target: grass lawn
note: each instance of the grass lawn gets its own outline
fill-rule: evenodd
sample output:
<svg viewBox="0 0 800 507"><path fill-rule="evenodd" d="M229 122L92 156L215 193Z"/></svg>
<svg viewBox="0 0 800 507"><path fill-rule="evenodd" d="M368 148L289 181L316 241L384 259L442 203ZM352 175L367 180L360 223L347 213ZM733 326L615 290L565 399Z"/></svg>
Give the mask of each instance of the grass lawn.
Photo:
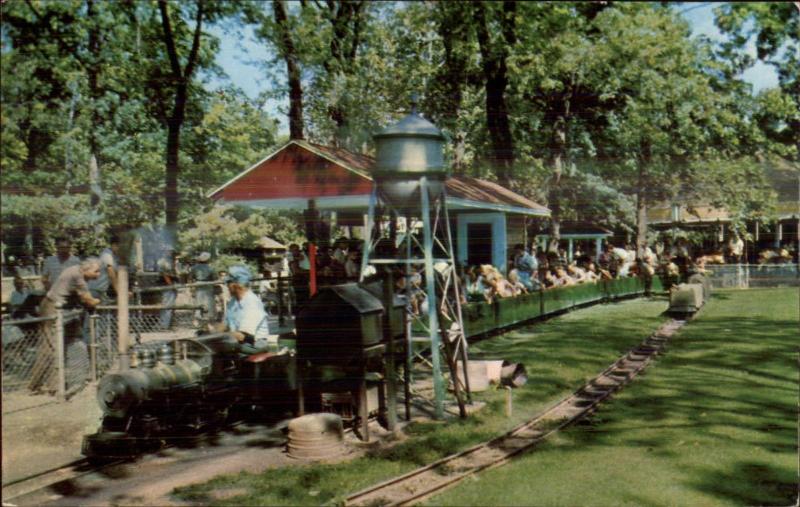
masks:
<svg viewBox="0 0 800 507"><path fill-rule="evenodd" d="M287 467L258 474L242 474L217 478L207 483L176 490L175 496L181 500L216 505L316 505L340 501L349 494L382 480L401 474L501 433L530 418L556 400L573 391L655 330L664 319L661 315L668 303L662 298L651 300L643 299L590 307L489 339L473 346L470 352L472 357L501 358L525 364L529 374L529 383L514 392L514 417L506 418L503 414L503 393L499 391L476 393L474 397L487 402L487 407L466 420L453 419L444 424L435 422L410 424L404 432L412 438L385 450L342 464ZM248 493L223 500L216 500L211 494L214 490L241 489Z"/></svg>
<svg viewBox="0 0 800 507"><path fill-rule="evenodd" d="M674 337L666 354L649 367L644 377L634 382L588 421L560 433L557 437L508 465L487 472L470 481L429 500L430 505L499 505L572 506L666 505L695 506L734 505L797 505L798 357L800 347L798 290L794 288L740 291L718 291L700 314Z"/></svg>

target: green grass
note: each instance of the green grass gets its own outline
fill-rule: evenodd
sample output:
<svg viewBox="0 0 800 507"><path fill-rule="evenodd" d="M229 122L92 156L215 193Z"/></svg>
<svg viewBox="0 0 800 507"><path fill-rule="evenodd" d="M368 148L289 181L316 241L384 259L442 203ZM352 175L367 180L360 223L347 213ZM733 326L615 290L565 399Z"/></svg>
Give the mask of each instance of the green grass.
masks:
<svg viewBox="0 0 800 507"><path fill-rule="evenodd" d="M207 483L178 489L174 495L182 500L215 505L315 505L338 502L351 493L375 483L408 471L497 435L530 418L550 404L576 389L652 332L665 319L659 314L667 308L665 299L630 301L593 307L576 311L537 325L526 327L479 343L470 350L471 357L500 358L525 364L529 375L529 383L514 392L514 417L506 418L503 414L504 394L498 390L476 393L475 398L487 402L487 407L466 420L451 420L446 424L435 422L410 424L404 432L412 438L389 448L343 464L299 466L270 470L262 474L243 474L219 477ZM213 490L241 490L247 493L222 500L214 499Z"/></svg>
<svg viewBox="0 0 800 507"><path fill-rule="evenodd" d="M656 505L706 506L723 505L792 505L797 500L797 429L799 325L797 288L717 292L704 310L674 337L666 354L648 368L647 374L624 390L590 420L560 433L557 437L506 466L482 474L428 501L432 505L579 505L583 506Z"/></svg>

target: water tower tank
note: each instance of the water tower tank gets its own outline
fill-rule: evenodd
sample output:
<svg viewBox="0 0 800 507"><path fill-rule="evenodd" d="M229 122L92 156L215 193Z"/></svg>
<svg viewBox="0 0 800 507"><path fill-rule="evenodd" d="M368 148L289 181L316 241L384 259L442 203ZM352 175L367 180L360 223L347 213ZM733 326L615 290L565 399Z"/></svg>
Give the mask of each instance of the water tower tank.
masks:
<svg viewBox="0 0 800 507"><path fill-rule="evenodd" d="M417 210L420 206L419 179L427 175L429 183L428 187L431 200L439 196L448 173L444 158L443 149L445 138L439 129L412 109L411 113L397 123L386 128L372 137L376 143L376 166L374 174L380 193L394 208L409 211Z"/></svg>

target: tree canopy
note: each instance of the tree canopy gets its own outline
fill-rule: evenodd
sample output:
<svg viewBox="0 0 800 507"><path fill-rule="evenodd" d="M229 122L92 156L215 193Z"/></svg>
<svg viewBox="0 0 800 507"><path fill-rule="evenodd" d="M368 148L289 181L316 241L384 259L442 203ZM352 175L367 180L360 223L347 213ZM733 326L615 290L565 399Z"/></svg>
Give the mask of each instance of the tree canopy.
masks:
<svg viewBox="0 0 800 507"><path fill-rule="evenodd" d="M800 156L799 10L789 2L719 4L714 20L726 38L721 44L694 37L675 7L659 2L457 2L275 1L102 2L95 0L24 0L2 3L1 157L4 235L15 234L29 222L44 223L43 239L65 230L96 237L100 232L160 221L177 228L188 245L203 246L199 231L214 217L205 193L252 164L284 140L276 114L286 113L290 136L370 154L372 134L407 111L410 94L418 93L422 111L446 133L453 172L495 180L552 208L554 237L562 220L588 220L638 233L640 242L647 237L646 209L657 202L697 197L729 210L741 221L768 217L774 199L759 161L776 156L798 163ZM269 56L253 79L269 85L262 97L251 98L235 85L220 86L220 26L233 38L250 31ZM741 75L755 60L747 53L748 41L755 43L756 57L777 69L780 86L753 94ZM282 99L288 106L277 112L265 107L267 97Z"/></svg>

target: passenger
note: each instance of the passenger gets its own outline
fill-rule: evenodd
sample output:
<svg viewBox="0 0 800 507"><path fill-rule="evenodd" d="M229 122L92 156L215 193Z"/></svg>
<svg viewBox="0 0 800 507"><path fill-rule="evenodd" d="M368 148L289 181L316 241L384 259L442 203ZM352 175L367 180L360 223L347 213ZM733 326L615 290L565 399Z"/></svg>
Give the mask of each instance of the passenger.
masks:
<svg viewBox="0 0 800 507"><path fill-rule="evenodd" d="M576 281L568 275L566 271L562 266L559 266L555 269L554 276L556 282L556 286L562 287L566 287L576 285Z"/></svg>
<svg viewBox="0 0 800 507"><path fill-rule="evenodd" d="M635 259L635 254L633 255L634 259L632 259L629 250L623 248L615 247L609 242L607 249L610 256L610 263L609 270L611 274L617 277L627 277Z"/></svg>
<svg viewBox="0 0 800 507"><path fill-rule="evenodd" d="M543 285L544 289L549 289L554 288L559 286L556 278L553 274L552 270L548 270L544 272L543 281Z"/></svg>
<svg viewBox="0 0 800 507"><path fill-rule="evenodd" d="M468 301L480 301L484 300L484 294L487 288L484 283L484 279L475 266L471 266L467 268L467 281L466 290Z"/></svg>
<svg viewBox="0 0 800 507"><path fill-rule="evenodd" d="M533 289L533 283L531 281L538 269L538 261L529 253L528 253L523 244L517 244L515 247L515 255L513 264L517 271L519 277L519 281L525 286L526 292Z"/></svg>
<svg viewBox="0 0 800 507"><path fill-rule="evenodd" d="M570 263L567 267L567 274L578 284L585 283L589 281L586 272L583 268L579 267L574 263Z"/></svg>
<svg viewBox="0 0 800 507"><path fill-rule="evenodd" d="M246 266L237 265L230 268L225 279L231 298L228 304L225 319L226 329L241 345L241 352L248 354L254 353L269 348L277 351L277 335L271 335L269 331L268 317L261 299L250 290L251 273Z"/></svg>
<svg viewBox="0 0 800 507"><path fill-rule="evenodd" d="M587 282L597 283L596 282L602 279L602 275L598 270L595 263L590 259L586 264L584 270L584 277Z"/></svg>
<svg viewBox="0 0 800 507"><path fill-rule="evenodd" d="M523 294L527 294L529 291L525 284L523 284L519 276L519 270L513 269L509 272L508 279L508 284L511 290L513 296L517 296Z"/></svg>
<svg viewBox="0 0 800 507"><path fill-rule="evenodd" d="M730 238L727 247L729 258L729 262L734 263L741 263L742 255L744 251L744 242L741 237L737 233L734 236Z"/></svg>

